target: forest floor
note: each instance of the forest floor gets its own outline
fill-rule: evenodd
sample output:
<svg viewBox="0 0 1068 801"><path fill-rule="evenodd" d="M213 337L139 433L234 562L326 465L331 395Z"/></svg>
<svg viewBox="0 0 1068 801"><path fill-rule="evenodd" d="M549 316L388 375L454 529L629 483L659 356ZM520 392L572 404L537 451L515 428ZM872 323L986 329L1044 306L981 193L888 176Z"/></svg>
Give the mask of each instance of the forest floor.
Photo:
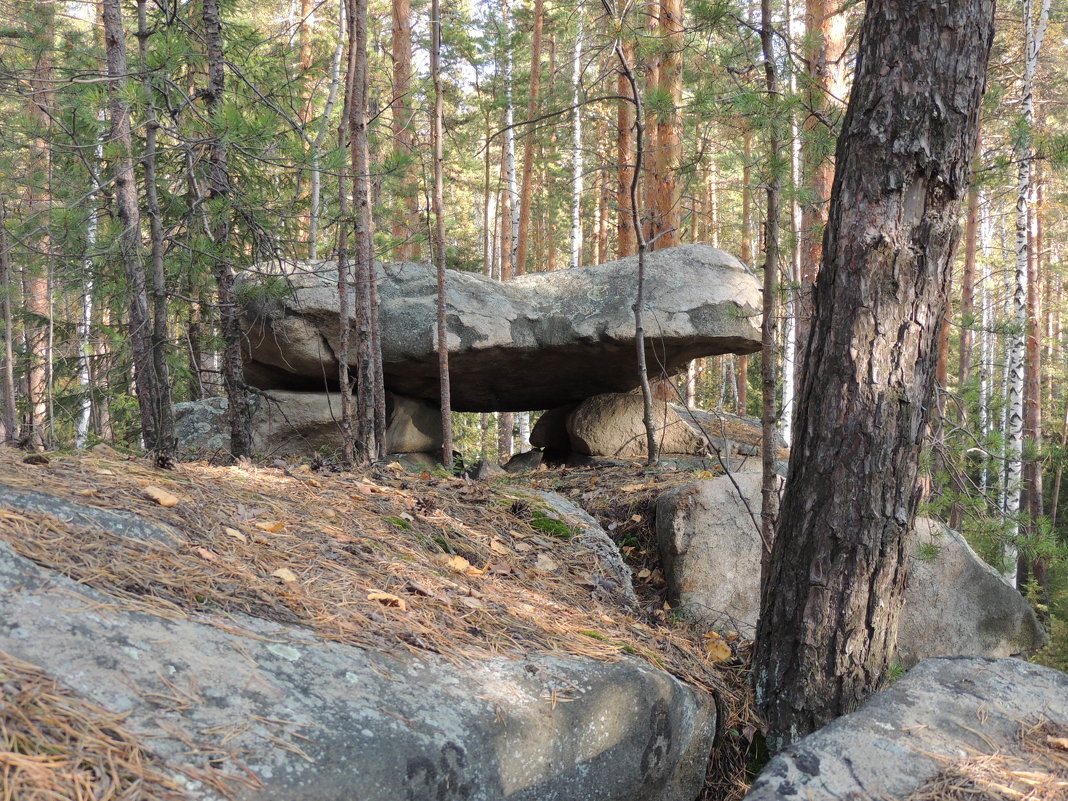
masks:
<svg viewBox="0 0 1068 801"><path fill-rule="evenodd" d="M0 485L50 494L78 504L128 512L181 533L180 547L123 538L41 514L0 508L0 535L21 555L110 595L122 607L168 616L246 614L311 628L327 639L374 649L439 655L458 661L547 651L609 661L629 656L644 659L717 697L719 730L703 800L738 800L746 791L758 727L747 678L751 643L702 630L673 614L665 602L664 578L658 568L651 510L655 497L672 485L696 481L695 473L622 464L602 469L556 470L478 482L437 473L409 473L394 464L360 472L282 464L184 462L164 472L143 459L99 445L88 452L36 454L0 447ZM78 702L36 668L0 654L0 706L0 776L28 782L14 797L120 798L132 781L144 784L139 798L172 798L147 753L103 710ZM553 518L527 490L532 486L577 497L610 528L634 572L640 608L627 609L600 580L596 558L573 538L573 526Z"/></svg>
<svg viewBox="0 0 1068 801"><path fill-rule="evenodd" d="M0 509L0 535L20 554L104 592L124 606L169 616L247 614L312 628L326 639L377 649L441 655L458 661L537 651L613 660L629 655L642 658L715 695L719 706L719 734L701 801L733 801L745 794L762 740L747 677L752 643L704 630L670 610L657 552L653 510L656 498L670 487L716 476L716 472L646 467L639 462L533 472L477 482L436 472L409 473L395 463L356 473L325 465L185 462L163 472L144 460L100 445L89 452L39 455L0 447L0 484L51 494L86 506L127 511L180 532L183 545L176 547L125 539L31 513ZM2 797L119 799L136 781L142 788L129 798L174 799L150 758L107 712L73 698L38 669L0 654L0 785L21 776L24 792ZM614 600L598 578L595 558L572 539L573 527L552 517L527 490L531 487L566 495L597 518L619 546L633 574L640 607L635 611ZM1054 641L1040 659L1061 669L1068 661L1068 627L1057 620ZM944 796L931 784L922 799L957 798L955 782L946 779ZM1058 751L1047 754L1055 771L1062 768Z"/></svg>

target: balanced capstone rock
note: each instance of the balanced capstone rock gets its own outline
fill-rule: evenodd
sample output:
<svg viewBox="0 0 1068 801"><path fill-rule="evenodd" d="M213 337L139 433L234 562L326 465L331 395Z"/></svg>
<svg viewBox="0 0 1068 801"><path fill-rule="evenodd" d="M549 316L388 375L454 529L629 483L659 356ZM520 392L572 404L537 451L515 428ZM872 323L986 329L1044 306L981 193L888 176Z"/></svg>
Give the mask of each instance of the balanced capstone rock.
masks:
<svg viewBox="0 0 1068 801"><path fill-rule="evenodd" d="M633 308L637 283L637 256L613 262L550 273L534 273L501 283L476 273L448 271L446 298L449 357L454 411L514 411L552 408L604 393L629 391L639 385ZM702 245L686 245L646 255L644 325L650 374L676 374L693 358L729 353L753 353L760 349L760 294L758 281L737 258L719 249ZM259 388L313 390L338 380L339 311L336 263L317 263L267 263L242 278L239 288L245 331L246 381ZM408 397L437 401L439 391L436 346L436 277L430 264L396 263L378 265L384 379L388 390Z"/></svg>

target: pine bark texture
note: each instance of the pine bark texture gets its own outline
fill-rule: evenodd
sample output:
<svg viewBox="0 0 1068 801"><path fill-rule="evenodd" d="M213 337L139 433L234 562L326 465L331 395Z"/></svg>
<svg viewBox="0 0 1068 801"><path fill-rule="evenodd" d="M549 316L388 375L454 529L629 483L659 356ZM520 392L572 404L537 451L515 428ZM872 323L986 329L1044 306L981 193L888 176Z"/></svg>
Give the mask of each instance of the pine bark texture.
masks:
<svg viewBox="0 0 1068 801"><path fill-rule="evenodd" d="M523 160L517 249L516 256L515 275L522 275L526 272L529 232L533 192L533 164L535 148L535 125L531 123L539 113L540 93L542 37L544 25L544 0L535 0L532 36L530 87L526 118L527 127L524 139L524 155Z"/></svg>
<svg viewBox="0 0 1068 801"><path fill-rule="evenodd" d="M218 299L220 327L224 345L223 356L223 379L229 403L231 453L236 457L248 456L251 452L250 414L240 346L242 331L234 291L235 276L229 260L218 252L212 261ZM225 63L222 35L222 24L219 0L204 0L202 16L208 71L208 85L202 92L209 118L214 122L221 116L225 89ZM208 200L213 201L230 198L231 186L228 172L226 143L215 132L208 140ZM211 228L211 236L217 248L225 246L229 242L230 214L226 209L215 210Z"/></svg>
<svg viewBox="0 0 1068 801"><path fill-rule="evenodd" d="M149 450L166 451L173 448L173 443L162 440L159 413L168 388L160 383L153 358L152 326L145 275L142 265L140 216L132 150L132 137L129 105L126 100L128 79L127 54L119 0L104 0L102 7L107 67L110 80L108 89L111 126L109 138L117 148L118 154L113 160L114 199L120 227L119 246L126 282L131 347L144 445Z"/></svg>
<svg viewBox="0 0 1068 801"><path fill-rule="evenodd" d="M763 586L754 675L758 698L776 750L851 710L881 686L893 651L905 577L907 547L917 502L920 447L934 383L936 337L944 308L961 207L967 188L993 31L994 0L940 0L919 4L890 0L870 0L862 27L855 81L836 155L837 170L797 414L797 431L769 569Z"/></svg>

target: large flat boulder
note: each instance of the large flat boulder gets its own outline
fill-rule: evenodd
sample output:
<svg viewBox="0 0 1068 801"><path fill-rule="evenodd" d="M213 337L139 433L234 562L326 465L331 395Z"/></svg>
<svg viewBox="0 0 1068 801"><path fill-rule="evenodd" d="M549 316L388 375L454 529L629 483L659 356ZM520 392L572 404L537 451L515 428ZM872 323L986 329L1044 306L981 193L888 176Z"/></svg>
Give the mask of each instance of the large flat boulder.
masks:
<svg viewBox="0 0 1068 801"><path fill-rule="evenodd" d="M550 273L529 274L502 284L475 273L449 271L446 304L453 408L459 411L545 410L603 393L628 391L638 386L633 318L638 258L633 257L609 263ZM758 281L735 256L709 246L687 245L650 253L646 259L646 331L649 362L673 375L694 358L724 353L753 353L760 347L760 293ZM238 296L242 299L248 380L262 388L322 389L324 381L337 381L338 309L335 263L310 264L268 264L241 279ZM439 394L435 329L436 277L430 265L399 263L378 266L385 382L389 390L401 395L435 402Z"/></svg>
<svg viewBox="0 0 1068 801"><path fill-rule="evenodd" d="M1068 726L1068 674L1015 659L940 658L925 660L889 688L873 696L858 709L783 750L768 763L745 797L746 801L807 801L811 799L904 799L961 759L977 758L971 776L974 783L960 795L923 795L929 797L992 799L1017 798L1062 798L1050 787L1050 794L1025 795L1029 776L1022 775L1024 793L999 784L995 775L990 794L982 792L984 779L993 773L978 755L1026 755L1020 741L1022 731L1043 721L1061 729ZM1021 768L1035 778L1035 766L1023 761Z"/></svg>
<svg viewBox="0 0 1068 801"><path fill-rule="evenodd" d="M741 472L672 489L658 499L656 521L659 548L671 598L683 611L718 628L736 630L748 637L755 633L760 603L759 583L761 543L757 526L761 506L759 473ZM904 608L900 619L895 660L906 667L928 657L961 655L999 657L1034 651L1046 642L1046 634L1027 601L974 553L964 538L936 521L919 517L915 522Z"/></svg>
<svg viewBox="0 0 1068 801"><path fill-rule="evenodd" d="M716 711L712 698L643 661L629 657L610 663L577 657L546 655L473 661L373 650L324 640L308 629L246 616L156 614L153 607L107 596L17 555L8 543L0 540L0 652L40 667L68 690L110 713L120 714L161 768L195 799L221 801L224 786L231 801L395 801L399 799L611 801L690 801L700 792L715 731ZM106 512L68 503L57 514L75 514L117 536L157 540L151 527L136 528ZM41 510L42 498L12 491L0 503Z"/></svg>

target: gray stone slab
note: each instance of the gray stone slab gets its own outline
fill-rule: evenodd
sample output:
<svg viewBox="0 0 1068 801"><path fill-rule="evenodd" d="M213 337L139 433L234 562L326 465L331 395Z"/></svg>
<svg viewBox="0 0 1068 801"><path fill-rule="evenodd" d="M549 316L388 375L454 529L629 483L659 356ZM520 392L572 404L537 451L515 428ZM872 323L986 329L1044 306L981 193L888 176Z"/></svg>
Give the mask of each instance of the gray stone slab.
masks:
<svg viewBox="0 0 1068 801"><path fill-rule="evenodd" d="M935 775L950 761L1013 746L1021 724L1046 720L1068 726L1068 674L1016 659L944 658L924 660L890 688L873 696L863 706L784 750L767 764L748 793L745 801L821 801L825 800L903 798Z"/></svg>

